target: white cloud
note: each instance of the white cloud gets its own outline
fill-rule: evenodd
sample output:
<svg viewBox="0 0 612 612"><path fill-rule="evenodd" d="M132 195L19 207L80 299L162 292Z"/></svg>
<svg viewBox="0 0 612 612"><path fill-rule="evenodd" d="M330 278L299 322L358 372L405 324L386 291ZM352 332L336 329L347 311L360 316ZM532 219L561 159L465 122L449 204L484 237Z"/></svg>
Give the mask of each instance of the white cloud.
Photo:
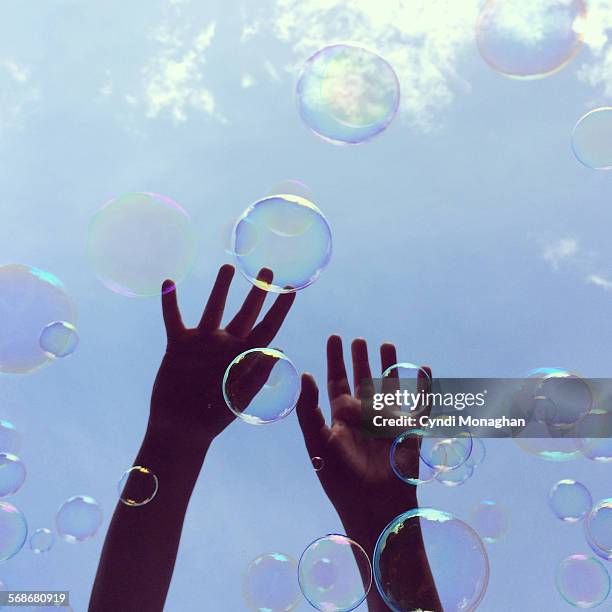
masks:
<svg viewBox="0 0 612 612"><path fill-rule="evenodd" d="M565 238L557 241L544 247L543 252L543 258L550 263L554 270L558 270L561 264L575 257L579 250L577 239L571 238Z"/></svg>
<svg viewBox="0 0 612 612"><path fill-rule="evenodd" d="M247 73L246 73L242 76L241 81L241 87L245 89L252 87L255 83L255 80L251 74Z"/></svg>
<svg viewBox="0 0 612 612"><path fill-rule="evenodd" d="M10 58L1 58L0 63L0 128L21 127L25 113L32 103L39 99L39 91L30 83L30 73L27 67Z"/></svg>
<svg viewBox="0 0 612 612"><path fill-rule="evenodd" d="M612 281L605 278L597 274L593 274L587 277L587 283L593 284L606 290L612 290Z"/></svg>

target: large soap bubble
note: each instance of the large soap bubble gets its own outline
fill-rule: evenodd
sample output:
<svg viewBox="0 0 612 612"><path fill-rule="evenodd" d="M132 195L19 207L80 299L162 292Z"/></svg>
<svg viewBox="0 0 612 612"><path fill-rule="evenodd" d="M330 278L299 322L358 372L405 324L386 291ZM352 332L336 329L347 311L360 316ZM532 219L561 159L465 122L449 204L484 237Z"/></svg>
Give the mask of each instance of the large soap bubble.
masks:
<svg viewBox="0 0 612 612"><path fill-rule="evenodd" d="M598 559L581 554L576 554L570 556L562 561L557 569L556 580L557 589L566 602L578 608L585 609L595 608L605 601L610 591L610 578L606 568Z"/></svg>
<svg viewBox="0 0 612 612"><path fill-rule="evenodd" d="M572 148L577 159L587 167L597 170L612 170L612 107L602 107L590 111L580 118L573 129L572 138Z"/></svg>
<svg viewBox="0 0 612 612"><path fill-rule="evenodd" d="M383 131L396 115L400 99L399 81L391 65L379 55L362 47L349 44L334 44L321 49L307 60L300 75L296 90L297 104L301 118L316 135L333 144L352 145L367 141Z"/></svg>
<svg viewBox="0 0 612 612"><path fill-rule="evenodd" d="M63 321L74 324L76 319L76 311L74 305L65 292L62 282L53 274L30 266L18 264L0 265L0 344L0 371L7 373L25 373L34 371L49 363L50 359L40 346L39 341L43 328L56 321Z"/></svg>

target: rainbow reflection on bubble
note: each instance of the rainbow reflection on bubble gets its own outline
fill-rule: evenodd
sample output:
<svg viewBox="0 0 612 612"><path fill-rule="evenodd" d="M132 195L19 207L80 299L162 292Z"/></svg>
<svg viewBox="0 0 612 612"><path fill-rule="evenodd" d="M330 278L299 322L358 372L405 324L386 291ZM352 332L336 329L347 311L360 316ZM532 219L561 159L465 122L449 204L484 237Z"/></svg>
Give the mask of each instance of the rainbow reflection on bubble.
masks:
<svg viewBox="0 0 612 612"><path fill-rule="evenodd" d="M21 459L15 455L8 453L0 453L0 497L7 497L12 495L19 491L24 483L26 478L26 469L25 465Z"/></svg>
<svg viewBox="0 0 612 612"><path fill-rule="evenodd" d="M132 193L110 200L93 216L89 229L87 245L87 256L94 272L106 287L117 293L130 297L160 295L163 281L169 278L178 284L186 278L191 271L196 255L196 245L195 232L190 218L181 206L167 197L152 193Z"/></svg>
<svg viewBox="0 0 612 612"><path fill-rule="evenodd" d="M491 500L484 500L473 507L470 513L469 521L472 526L484 541L489 544L497 542L504 536L508 529L509 523L509 515L506 507L498 502Z"/></svg>
<svg viewBox="0 0 612 612"><path fill-rule="evenodd" d="M67 295L60 280L50 273L30 266L18 264L0 266L0 336L0 372L11 373L26 373L34 371L49 363L49 357L41 348L39 342L41 331L48 325L56 321L65 321L74 325L76 318L76 309Z"/></svg>
<svg viewBox="0 0 612 612"><path fill-rule="evenodd" d="M158 477L149 468L141 466L133 466L123 474L117 485L120 501L126 505L132 507L137 507L145 505L154 499L157 493L159 485Z"/></svg>
<svg viewBox="0 0 612 612"><path fill-rule="evenodd" d="M28 531L26 520L24 516L20 510L12 504L5 502L0 502L0 562L3 562L11 558L19 552L23 546L26 540Z"/></svg>
<svg viewBox="0 0 612 612"><path fill-rule="evenodd" d="M577 608L586 609L595 608L605 601L610 591L610 577L603 563L595 558L580 554L574 554L563 560L558 567L556 575L556 583L558 591L565 601Z"/></svg>
<svg viewBox="0 0 612 612"><path fill-rule="evenodd" d="M70 323L63 321L56 321L44 327L40 336L39 343L41 348L49 358L64 358L72 354L77 348L79 341L78 333L75 326Z"/></svg>
<svg viewBox="0 0 612 612"><path fill-rule="evenodd" d="M233 231L231 249L238 269L251 283L267 291L282 293L297 291L310 285L317 280L330 261L332 249L331 229L321 211L310 201L295 195L285 194L263 198L252 205L238 218ZM258 275L263 268L270 269L275 277L270 284L257 279Z"/></svg>
<svg viewBox="0 0 612 612"><path fill-rule="evenodd" d="M59 509L56 515L56 527L59 534L64 540L70 543L83 542L92 538L97 532L102 522L102 511L97 501L91 497L87 496L74 496L65 501Z"/></svg>
<svg viewBox="0 0 612 612"><path fill-rule="evenodd" d="M0 420L0 451L13 454L17 454L21 448L21 441L22 443L21 435L15 426L11 422L4 420Z"/></svg>
<svg viewBox="0 0 612 612"><path fill-rule="evenodd" d="M256 425L273 423L287 417L293 410L297 402L301 388L298 372L291 360L283 353L277 350L268 348L255 348L241 353L231 362L225 372L222 384L224 399L229 409L238 417L249 424Z"/></svg>
<svg viewBox="0 0 612 612"><path fill-rule="evenodd" d="M341 145L353 145L366 142L386 129L396 115L400 100L400 88L397 76L391 65L378 54L363 47L350 44L333 44L318 51L307 60L298 79L296 94L298 110L303 121L317 136L330 143Z"/></svg>
<svg viewBox="0 0 612 612"><path fill-rule="evenodd" d="M556 483L552 488L549 494L549 501L551 508L556 516L563 521L570 523L574 523L583 519L590 511L592 507L592 498L588 489L581 483L571 479L563 479Z"/></svg>
<svg viewBox="0 0 612 612"><path fill-rule="evenodd" d="M592 549L597 555L606 560L612 560L612 498L607 498L598 502L591 510L584 520L584 526L586 538L588 543Z"/></svg>
<svg viewBox="0 0 612 612"><path fill-rule="evenodd" d="M590 111L581 117L576 124L572 133L572 148L577 160L589 168L597 170L612 170L612 107L602 107Z"/></svg>
<svg viewBox="0 0 612 612"><path fill-rule="evenodd" d="M487 588L489 577L489 565L487 552L478 534L468 525L450 513L431 508L415 508L397 517L387 525L379 537L375 548L373 562L376 585L386 604L395 612L430 610L429 602L415 584L413 559L419 540L419 530L422 535L429 563L443 610L451 612L475 610L483 598Z"/></svg>
<svg viewBox="0 0 612 612"><path fill-rule="evenodd" d="M575 57L582 45L586 20L586 9L583 0L488 0L482 8L476 27L476 38L480 54L487 64L496 71L506 76L525 79L544 77L554 73L563 67Z"/></svg>
<svg viewBox="0 0 612 612"><path fill-rule="evenodd" d="M55 538L53 532L47 528L39 528L30 536L30 549L36 554L42 554L48 552L53 546Z"/></svg>
<svg viewBox="0 0 612 612"><path fill-rule="evenodd" d="M297 570L297 562L286 554L275 552L260 555L249 564L243 583L243 595L250 609L259 612L289 612L297 607L301 598L296 578Z"/></svg>
<svg viewBox="0 0 612 612"><path fill-rule="evenodd" d="M304 551L299 561L298 578L302 594L313 607L324 612L347 612L356 608L365 600L371 585L372 569L368 555L358 543L344 535L330 534L314 541Z"/></svg>

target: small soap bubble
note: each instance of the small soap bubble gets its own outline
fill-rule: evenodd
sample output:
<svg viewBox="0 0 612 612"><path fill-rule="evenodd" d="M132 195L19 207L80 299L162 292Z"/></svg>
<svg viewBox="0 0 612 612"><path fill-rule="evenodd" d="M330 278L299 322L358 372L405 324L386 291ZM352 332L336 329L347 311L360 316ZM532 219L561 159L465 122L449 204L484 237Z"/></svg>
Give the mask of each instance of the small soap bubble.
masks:
<svg viewBox="0 0 612 612"><path fill-rule="evenodd" d="M428 465L439 472L453 470L463 465L470 458L472 447L472 438L468 431L459 436L451 438L445 438L425 437L421 445L420 454L422 460Z"/></svg>
<svg viewBox="0 0 612 612"><path fill-rule="evenodd" d="M577 160L589 168L597 170L612 170L612 107L602 107L590 111L580 118L573 129L572 138L572 147Z"/></svg>
<svg viewBox="0 0 612 612"><path fill-rule="evenodd" d="M397 436L392 445L390 451L390 464L396 476L408 484L415 485L425 484L433 481L437 475L437 470L426 463L421 459L419 452L419 447L422 438L428 435L427 430L419 429L411 429Z"/></svg>
<svg viewBox="0 0 612 612"><path fill-rule="evenodd" d="M61 281L51 273L27 265L12 264L0 266L0 336L0 372L9 373L30 373L49 363L50 359L40 346L41 331L48 325L58 321L74 324L76 316L75 307L67 295Z"/></svg>
<svg viewBox="0 0 612 612"><path fill-rule="evenodd" d="M26 540L28 531L26 520L21 511L15 506L7 502L0 502L0 562L3 562L11 558L19 552L23 546Z"/></svg>
<svg viewBox="0 0 612 612"><path fill-rule="evenodd" d="M441 471L436 474L436 480L447 487L455 487L463 484L474 475L474 468L466 461L461 465L454 469Z"/></svg>
<svg viewBox="0 0 612 612"><path fill-rule="evenodd" d="M171 279L178 284L186 278L192 269L196 254L195 232L189 216L181 206L167 197L152 193L131 193L110 200L93 216L89 229L87 245L87 255L94 272L103 284L112 291L130 297L160 295L163 280Z"/></svg>
<svg viewBox="0 0 612 612"><path fill-rule="evenodd" d="M400 88L397 76L391 65L379 55L360 46L345 44L335 44L326 47L313 54L306 62L299 77L296 92L298 110L303 121L316 135L327 142L339 145L354 145L368 141L386 129L396 115L400 100Z"/></svg>
<svg viewBox="0 0 612 612"><path fill-rule="evenodd" d="M56 527L59 534L64 540L70 543L83 542L90 539L95 536L102 522L102 511L97 501L91 497L87 496L74 496L65 501L59 509L56 515Z"/></svg>
<svg viewBox="0 0 612 612"><path fill-rule="evenodd" d="M0 453L0 497L7 497L12 495L19 491L26 479L26 470L25 465L20 458L15 455L8 453Z"/></svg>
<svg viewBox="0 0 612 612"><path fill-rule="evenodd" d="M586 18L586 9L583 0L539 0L535 2L528 0L487 0L482 9L476 26L476 38L480 54L487 64L497 72L509 77L528 79L545 77L561 69L578 53L583 41Z"/></svg>
<svg viewBox="0 0 612 612"><path fill-rule="evenodd" d="M583 609L595 608L605 601L610 591L610 577L603 563L597 559L583 554L574 554L563 560L558 567L556 575L556 583L558 591L565 601L575 607Z"/></svg>
<svg viewBox="0 0 612 612"><path fill-rule="evenodd" d="M4 452L14 454L18 454L21 448L22 440L21 435L15 426L10 422L6 420L0 420L0 452Z"/></svg>
<svg viewBox="0 0 612 612"><path fill-rule="evenodd" d="M591 510L584 520L584 525L586 538L593 551L599 556L606 560L612 560L612 498L606 498L597 503Z"/></svg>
<svg viewBox="0 0 612 612"><path fill-rule="evenodd" d="M309 545L301 556L298 569L298 580L303 595L314 608L326 612L347 612L356 608L365 600L371 585L372 568L368 555L358 543L343 535L331 534L316 540Z"/></svg>
<svg viewBox="0 0 612 612"><path fill-rule="evenodd" d="M275 552L262 555L253 560L249 565L243 583L243 595L250 609L259 612L288 612L295 609L300 601L300 594L296 578L297 570L297 562L292 558L282 553Z"/></svg>
<svg viewBox="0 0 612 612"><path fill-rule="evenodd" d="M373 563L375 580L380 594L391 610L431 610L430 603L414 584L412 559L419 531L422 535L429 563L443 609L448 611L475 610L484 597L489 579L489 565L487 552L478 534L468 525L450 513L430 508L416 508L398 516L388 524L379 537L375 548Z"/></svg>
<svg viewBox="0 0 612 612"><path fill-rule="evenodd" d="M549 494L549 500L551 508L556 516L560 519L569 523L574 523L583 519L590 511L592 507L592 498L590 493L586 487L581 483L571 479L563 479L556 483L552 488Z"/></svg>
<svg viewBox="0 0 612 612"><path fill-rule="evenodd" d="M484 541L489 544L497 542L504 536L508 529L509 523L509 517L507 509L503 505L498 502L490 500L484 500L473 507L470 513L470 523Z"/></svg>
<svg viewBox="0 0 612 612"><path fill-rule="evenodd" d="M118 484L118 491L121 502L128 506L135 507L142 506L152 501L157 493L159 484L157 476L148 468L141 466L133 466L124 473Z"/></svg>
<svg viewBox="0 0 612 612"><path fill-rule="evenodd" d="M325 464L323 459L322 458L317 456L318 457L313 457L311 460L314 470L318 472L319 471L323 469Z"/></svg>
<svg viewBox="0 0 612 612"><path fill-rule="evenodd" d="M75 326L70 323L63 321L56 321L44 327L41 333L39 343L41 348L49 358L64 358L72 354L77 348L79 341L78 333Z"/></svg>
<svg viewBox="0 0 612 612"><path fill-rule="evenodd" d="M428 407L425 394L429 391L431 380L427 370L409 362L401 362L388 367L382 374L382 392L388 395L394 395L393 403L384 405L384 408L399 413L408 413L412 416L416 417L424 413Z"/></svg>
<svg viewBox="0 0 612 612"><path fill-rule="evenodd" d="M266 348L256 348L241 353L228 366L223 379L223 393L227 405L234 414L246 422L255 425L271 423L281 420L292 412L297 402L301 387L298 373L294 365L288 357L278 350Z"/></svg>
<svg viewBox="0 0 612 612"><path fill-rule="evenodd" d="M237 267L250 282L265 290L278 293L287 293L303 289L316 281L330 262L332 248L332 238L330 226L320 210L312 202L297 195L285 194L265 197L251 205L237 220L233 231L231 248ZM259 279L258 275L263 268L273 272L273 280L269 283Z"/></svg>
<svg viewBox="0 0 612 612"><path fill-rule="evenodd" d="M30 549L36 554L41 554L49 551L53 547L54 541L54 534L49 528L39 528L30 536Z"/></svg>

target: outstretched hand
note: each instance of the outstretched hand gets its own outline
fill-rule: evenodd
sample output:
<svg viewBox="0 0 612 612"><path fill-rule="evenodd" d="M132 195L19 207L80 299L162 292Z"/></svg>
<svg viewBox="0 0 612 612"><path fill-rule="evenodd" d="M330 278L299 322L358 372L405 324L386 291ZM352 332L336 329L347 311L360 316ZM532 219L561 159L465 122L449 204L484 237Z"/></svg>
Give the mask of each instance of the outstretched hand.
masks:
<svg viewBox="0 0 612 612"><path fill-rule="evenodd" d="M225 404L221 386L224 373L230 362L240 353L251 348L266 347L278 332L295 298L294 292L280 295L260 322L256 324L268 292L256 287L251 289L240 309L225 328L220 328L228 292L234 273L232 265L223 265L220 270L199 323L196 328L186 328L183 323L177 301L176 289L172 281L165 281L162 290L162 308L167 337L167 347L153 387L149 428L169 439L198 448L204 448L236 418ZM272 282L272 272L264 268L257 278L266 284Z"/></svg>

